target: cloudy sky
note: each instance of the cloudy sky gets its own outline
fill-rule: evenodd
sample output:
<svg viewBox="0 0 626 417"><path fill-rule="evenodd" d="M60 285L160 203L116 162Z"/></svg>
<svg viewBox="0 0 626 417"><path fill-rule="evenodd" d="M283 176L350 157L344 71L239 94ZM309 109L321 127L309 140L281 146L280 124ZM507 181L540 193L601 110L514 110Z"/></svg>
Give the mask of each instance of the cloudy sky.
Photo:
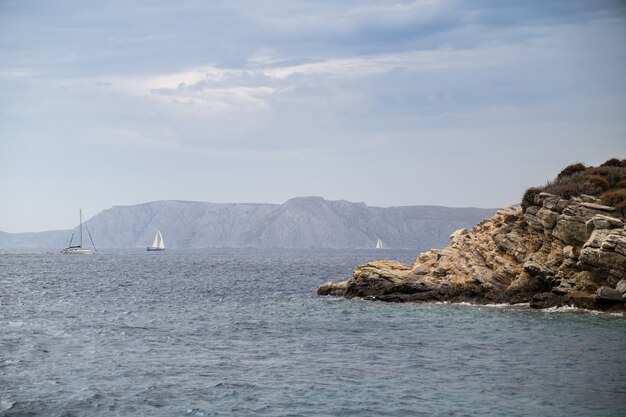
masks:
<svg viewBox="0 0 626 417"><path fill-rule="evenodd" d="M457 206L495 207L518 202L525 188L545 182L567 164L579 161L595 165L611 157L626 157L626 3L619 0L529 0L514 2L495 0L351 0L105 1L101 2L1 0L0 13L0 230L14 232L69 228L75 225L79 206L90 216L112 206L167 199L225 202L282 202L292 197L313 195L383 206L427 204Z"/></svg>

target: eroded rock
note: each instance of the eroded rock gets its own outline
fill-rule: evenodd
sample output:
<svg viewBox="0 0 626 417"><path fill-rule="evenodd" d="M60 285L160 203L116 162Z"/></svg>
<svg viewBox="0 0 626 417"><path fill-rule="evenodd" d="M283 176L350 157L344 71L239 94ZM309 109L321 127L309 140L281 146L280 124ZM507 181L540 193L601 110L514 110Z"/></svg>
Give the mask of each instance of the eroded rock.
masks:
<svg viewBox="0 0 626 417"><path fill-rule="evenodd" d="M527 206L524 214L519 206L499 209L496 215L479 223L472 230L460 229L451 234L450 244L446 248L431 250L420 254L411 266L392 261L371 262L357 268L350 280L337 283L325 283L318 289L319 294L339 295L394 302L469 301L477 303L496 302L530 302L531 307L538 308L572 305L584 308L607 309L623 308L622 298L626 298L626 232L623 219L614 216L610 207L601 205L597 199L574 197L568 200L546 193L535 196L536 205Z"/></svg>
<svg viewBox="0 0 626 417"><path fill-rule="evenodd" d="M600 300L610 301L623 302L622 293L610 287L603 286L597 289L597 298Z"/></svg>

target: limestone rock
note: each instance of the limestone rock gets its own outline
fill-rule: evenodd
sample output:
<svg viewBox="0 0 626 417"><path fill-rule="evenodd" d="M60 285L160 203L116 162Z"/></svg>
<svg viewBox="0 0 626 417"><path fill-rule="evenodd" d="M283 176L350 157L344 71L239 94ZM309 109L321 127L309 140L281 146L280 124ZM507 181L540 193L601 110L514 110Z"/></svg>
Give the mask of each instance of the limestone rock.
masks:
<svg viewBox="0 0 626 417"><path fill-rule="evenodd" d="M602 211L611 212L615 211L615 208L613 207L600 204L596 203L584 202L581 205L584 207L589 208L594 210L598 210Z"/></svg>
<svg viewBox="0 0 626 417"><path fill-rule="evenodd" d="M563 297L553 293L547 292L537 294L533 297L530 303L530 308L540 309L558 307L564 306L566 304Z"/></svg>
<svg viewBox="0 0 626 417"><path fill-rule="evenodd" d="M544 292L550 290L545 280L532 276L526 272L524 272L518 276L509 286L504 293L505 299L509 300L513 303L529 302L535 294L539 292Z"/></svg>
<svg viewBox="0 0 626 417"><path fill-rule="evenodd" d="M594 196L583 194L581 194L580 197L583 202L588 203L599 203L600 201L600 199L599 199Z"/></svg>
<svg viewBox="0 0 626 417"><path fill-rule="evenodd" d="M598 214L593 217L588 223L591 222L593 226L593 229L607 229L624 228L624 222L620 219L604 215Z"/></svg>
<svg viewBox="0 0 626 417"><path fill-rule="evenodd" d="M597 290L597 298L601 300L612 301L623 302L622 293L612 288L603 286Z"/></svg>
<svg viewBox="0 0 626 417"><path fill-rule="evenodd" d="M611 251L605 251L600 249L588 248L583 248L579 258L579 263L581 267L588 266L608 271L611 268L617 267L617 269L622 271L626 269L626 256L620 253Z"/></svg>
<svg viewBox="0 0 626 417"><path fill-rule="evenodd" d="M611 231L603 229L599 229L597 230L593 230L588 240L584 243L583 248L600 248L609 235Z"/></svg>
<svg viewBox="0 0 626 417"><path fill-rule="evenodd" d="M450 239L453 240L458 237L463 236L467 236L468 234L468 232L466 228L462 228L455 231L450 235Z"/></svg>
<svg viewBox="0 0 626 417"><path fill-rule="evenodd" d="M348 297L363 297L377 294L390 288L404 280L411 270L410 266L394 261L378 261L365 264L358 268L353 273L353 278L347 282L345 294Z"/></svg>
<svg viewBox="0 0 626 417"><path fill-rule="evenodd" d="M602 243L601 248L604 249L603 245L613 250L618 253L623 254L621 255L626 255L626 231L622 230L612 230L610 234L606 238L604 242Z"/></svg>
<svg viewBox="0 0 626 417"><path fill-rule="evenodd" d="M569 245L571 246L565 246L563 249L563 256L570 259L578 259L578 255L575 251L573 246Z"/></svg>
<svg viewBox="0 0 626 417"><path fill-rule="evenodd" d="M544 229L552 229L555 227L557 219L559 215L557 212L553 211L543 208L541 208L537 213L536 217L540 220L541 224Z"/></svg>
<svg viewBox="0 0 626 417"><path fill-rule="evenodd" d="M552 235L560 240L567 245L579 245L587 240L588 232L587 234L586 222L584 217L561 214L558 218L554 230L552 231Z"/></svg>
<svg viewBox="0 0 626 417"><path fill-rule="evenodd" d="M511 232L506 234L498 234L493 237L494 242L504 251L508 253L513 254L519 246L521 241L521 237L515 232Z"/></svg>
<svg viewBox="0 0 626 417"><path fill-rule="evenodd" d="M494 216L481 222L471 230L460 229L452 233L449 245L442 249L434 249L420 254L411 266L391 261L370 262L357 268L349 281L334 284L326 283L319 289L319 294L332 294L394 302L469 301L476 303L499 302L519 303L528 301L534 309L568 305L602 310L620 308L626 312L622 299L626 297L626 231L623 219L605 214L611 211L594 199L586 197L565 199L541 192L534 200L536 204L527 206L524 213L519 207L509 207L498 210Z"/></svg>
<svg viewBox="0 0 626 417"><path fill-rule="evenodd" d="M532 276L541 278L545 279L551 276L554 276L555 273L548 268L543 264L533 259L529 259L523 266L524 271L528 273Z"/></svg>
<svg viewBox="0 0 626 417"><path fill-rule="evenodd" d="M348 280L343 280L345 281L333 282L330 281L323 283L318 289L316 294L321 295L344 296L346 291Z"/></svg>
<svg viewBox="0 0 626 417"><path fill-rule="evenodd" d="M556 204L560 198L560 197L553 194L548 193L544 192L540 192L535 198L535 203L539 206L545 206L549 207L553 205L551 204Z"/></svg>
<svg viewBox="0 0 626 417"><path fill-rule="evenodd" d="M568 294L575 291L576 289L575 281L572 279L563 279L559 281L558 280L558 284L554 289L553 287L552 292L559 295L563 295Z"/></svg>

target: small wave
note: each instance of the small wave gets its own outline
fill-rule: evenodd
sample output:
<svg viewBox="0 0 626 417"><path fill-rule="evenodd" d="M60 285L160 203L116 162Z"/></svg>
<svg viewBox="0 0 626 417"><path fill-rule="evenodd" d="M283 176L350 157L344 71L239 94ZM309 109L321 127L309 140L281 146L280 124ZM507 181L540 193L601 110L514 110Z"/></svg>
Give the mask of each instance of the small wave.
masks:
<svg viewBox="0 0 626 417"><path fill-rule="evenodd" d="M435 302L434 304L441 305L454 305L467 306L479 308L485 307L490 308L506 309L510 309L529 308L530 303L518 303L514 304L504 303L493 303L483 304L467 302L454 302L443 301L439 302Z"/></svg>
<svg viewBox="0 0 626 417"><path fill-rule="evenodd" d="M1 362L0 363L0 367L14 365L22 363L22 360L14 360L8 359Z"/></svg>
<svg viewBox="0 0 626 417"><path fill-rule="evenodd" d="M618 312L607 312L595 310L586 309L568 305L566 306L557 306L544 309L538 310L539 312L548 313L570 313L572 312L589 314L607 316L615 316L619 317L624 316L624 313Z"/></svg>
<svg viewBox="0 0 626 417"><path fill-rule="evenodd" d="M526 310L530 308L530 303L517 303L513 304L505 303L488 303L490 304L478 305L480 307L492 308L501 309L521 309Z"/></svg>
<svg viewBox="0 0 626 417"><path fill-rule="evenodd" d="M0 403L0 412L2 412L12 409L15 404L15 402L6 400L1 400Z"/></svg>
<svg viewBox="0 0 626 417"><path fill-rule="evenodd" d="M434 302L435 305L453 305L468 306L478 308L491 308L508 310L512 310L535 311L539 313L582 313L600 315L605 316L626 317L626 314L621 312L607 312L596 310L585 309L569 305L563 306L558 306L542 309L531 308L529 303L518 303L514 304L502 303L480 304L467 302L458 302L441 301L437 302Z"/></svg>

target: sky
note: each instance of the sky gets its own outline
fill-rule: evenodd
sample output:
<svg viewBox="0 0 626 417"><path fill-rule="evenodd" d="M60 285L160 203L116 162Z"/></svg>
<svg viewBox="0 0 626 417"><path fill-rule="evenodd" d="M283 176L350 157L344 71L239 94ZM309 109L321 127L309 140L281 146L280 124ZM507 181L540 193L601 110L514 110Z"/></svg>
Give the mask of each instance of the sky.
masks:
<svg viewBox="0 0 626 417"><path fill-rule="evenodd" d="M596 165L612 157L626 158L626 2L619 0L527 0L523 1L385 0L152 1L0 0L0 231L17 232L67 229L76 226L79 206L88 218L109 207L161 200L282 203L292 197L317 195L332 200L344 199L376 206L439 205L462 207L497 207L518 203L526 188L544 183L573 161Z"/></svg>

